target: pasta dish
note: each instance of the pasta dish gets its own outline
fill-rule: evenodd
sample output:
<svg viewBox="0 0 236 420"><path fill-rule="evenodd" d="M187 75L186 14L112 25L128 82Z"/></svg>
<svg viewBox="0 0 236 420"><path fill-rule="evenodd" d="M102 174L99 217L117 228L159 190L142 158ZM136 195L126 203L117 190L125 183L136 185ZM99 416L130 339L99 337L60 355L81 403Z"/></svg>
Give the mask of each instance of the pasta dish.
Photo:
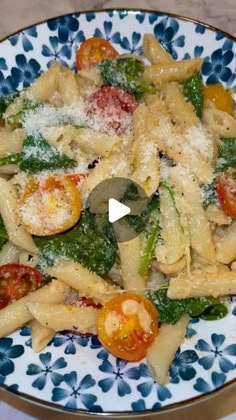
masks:
<svg viewBox="0 0 236 420"><path fill-rule="evenodd" d="M58 332L71 331L80 334L95 334L107 350L117 357L133 362L145 357L151 373L158 383L167 384L169 367L184 337L190 317L199 317L208 322L227 316L227 296L236 294L236 132L235 107L232 92L219 84L204 86L200 73L203 61L200 57L175 61L152 34L145 34L143 40L143 55L120 55L107 40L91 38L84 41L76 53L76 72L56 62L29 87L13 95L0 98L0 335L3 338L27 323L31 326L33 351L40 352ZM118 242L116 228L109 222L107 213L97 215L87 205L88 196L101 181L116 177L125 178L131 180L125 193L129 200L137 200L137 184L143 189L148 197L148 205L142 216L126 216L123 221L137 233L130 241Z"/></svg>

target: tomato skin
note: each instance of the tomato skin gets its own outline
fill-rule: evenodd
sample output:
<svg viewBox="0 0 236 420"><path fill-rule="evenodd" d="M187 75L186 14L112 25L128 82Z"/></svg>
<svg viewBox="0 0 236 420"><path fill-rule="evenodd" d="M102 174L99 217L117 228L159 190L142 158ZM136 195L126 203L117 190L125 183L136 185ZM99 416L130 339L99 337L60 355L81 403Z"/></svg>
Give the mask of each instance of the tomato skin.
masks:
<svg viewBox="0 0 236 420"><path fill-rule="evenodd" d="M217 194L222 208L227 215L234 219L236 219L236 170L234 169L224 172L218 177L217 182Z"/></svg>
<svg viewBox="0 0 236 420"><path fill-rule="evenodd" d="M101 122L99 129L99 131L110 132L121 134L127 131L131 126L133 113L138 106L139 105L135 98L130 94L116 87L110 86L103 86L88 97L85 106L87 117L92 119L95 123Z"/></svg>
<svg viewBox="0 0 236 420"><path fill-rule="evenodd" d="M234 106L234 102L232 93L230 89L226 89L220 84L210 84L204 87L204 99L205 101L209 100L213 101L217 109L228 113L233 116L235 107Z"/></svg>
<svg viewBox="0 0 236 420"><path fill-rule="evenodd" d="M96 37L91 37L93 38L86 39L80 46L76 53L76 65L79 70L86 69L86 68L94 66L105 59L109 59L111 60L115 58L118 54L118 53L108 41L104 39Z"/></svg>
<svg viewBox="0 0 236 420"><path fill-rule="evenodd" d="M37 269L27 266L20 264L13 263L15 264L7 264L0 267L0 309L17 300L31 292L35 291L40 285L44 279L44 277Z"/></svg>
<svg viewBox="0 0 236 420"><path fill-rule="evenodd" d="M41 236L53 235L64 231L75 225L80 216L81 210L81 200L80 193L75 183L66 176L56 175L49 175L47 178L41 178L36 176L31 178L26 185L23 193L20 199L17 214L19 221L25 227L27 231L34 235ZM60 213L64 210L65 208L65 213ZM58 221L55 220L58 215Z"/></svg>
<svg viewBox="0 0 236 420"><path fill-rule="evenodd" d="M125 292L118 295L106 303L100 311L97 322L98 338L107 350L108 350L115 356L128 361L138 361L145 357L147 351L157 335L158 329L158 312L151 302L143 296L132 293ZM142 321L142 319L147 321L148 324Z"/></svg>

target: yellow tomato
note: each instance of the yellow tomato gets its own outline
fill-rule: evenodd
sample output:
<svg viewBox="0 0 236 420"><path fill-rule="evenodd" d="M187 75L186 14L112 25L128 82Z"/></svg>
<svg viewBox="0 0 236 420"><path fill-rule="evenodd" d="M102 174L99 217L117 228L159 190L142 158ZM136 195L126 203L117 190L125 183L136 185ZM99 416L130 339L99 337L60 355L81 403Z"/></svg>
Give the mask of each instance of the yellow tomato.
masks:
<svg viewBox="0 0 236 420"><path fill-rule="evenodd" d="M80 217L81 209L81 199L79 191L75 184L65 176L55 175L50 175L47 177L32 177L26 185L18 206L18 216L19 222L23 224L27 231L34 235L41 236L53 235L64 231L74 226Z"/></svg>
<svg viewBox="0 0 236 420"><path fill-rule="evenodd" d="M234 109L235 109L233 97L232 92L230 89L226 89L220 84L211 84L204 87L204 96L205 104L208 100L212 101L219 110L226 112L233 116L234 113Z"/></svg>

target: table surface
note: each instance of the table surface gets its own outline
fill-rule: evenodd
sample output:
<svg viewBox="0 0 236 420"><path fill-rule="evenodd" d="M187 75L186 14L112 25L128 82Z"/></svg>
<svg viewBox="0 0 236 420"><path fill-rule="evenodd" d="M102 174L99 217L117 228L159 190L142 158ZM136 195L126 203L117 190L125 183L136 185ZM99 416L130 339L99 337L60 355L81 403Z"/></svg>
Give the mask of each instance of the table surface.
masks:
<svg viewBox="0 0 236 420"><path fill-rule="evenodd" d="M69 0L65 1L61 0L39 0L35 1L29 0L1 0L0 29L0 39L26 26L47 18L76 11L117 7L143 8L164 11L191 17L202 21L217 27L228 32L236 35L236 9L235 0L157 0L145 0L113 0L109 1L103 0ZM161 415L160 419L167 419L171 417L172 420L180 419L209 420L221 419L225 416L224 420L236 420L236 410L235 387L203 403L200 403L193 407L170 414ZM6 420L17 420L48 419L52 417L52 413L45 409L30 404L20 400L9 394L2 392L0 394L0 418ZM76 417L69 415L55 413L52 418L65 420Z"/></svg>

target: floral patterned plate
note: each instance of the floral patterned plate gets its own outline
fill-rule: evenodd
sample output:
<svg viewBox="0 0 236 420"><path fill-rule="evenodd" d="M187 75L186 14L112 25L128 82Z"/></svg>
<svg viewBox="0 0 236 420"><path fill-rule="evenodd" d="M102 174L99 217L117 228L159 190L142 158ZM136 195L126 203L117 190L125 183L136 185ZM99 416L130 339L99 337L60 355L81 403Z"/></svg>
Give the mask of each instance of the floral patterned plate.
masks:
<svg viewBox="0 0 236 420"><path fill-rule="evenodd" d="M165 386L157 384L150 375L144 360L140 363L129 363L115 358L106 352L95 336L91 338L70 334L56 336L41 354L34 354L31 348L31 335L29 327L25 327L6 338L0 339L0 383L1 388L52 408L74 411L82 416L92 413L116 415L148 415L197 400L202 396L233 382L236 376L236 299L232 298L228 300L229 313L223 320L208 322L193 318L188 327L186 340L177 353L170 369L171 382ZM108 39L121 52L141 53L142 37L145 32L153 33L176 59L191 57L205 57L202 73L206 83L220 82L236 92L236 39L211 27L186 19L157 12L132 10L106 10L108 11L80 13L59 17L26 29L7 38L0 45L0 94L5 95L28 86L56 59L70 68L75 66L75 52L81 41L88 37L97 36Z"/></svg>

